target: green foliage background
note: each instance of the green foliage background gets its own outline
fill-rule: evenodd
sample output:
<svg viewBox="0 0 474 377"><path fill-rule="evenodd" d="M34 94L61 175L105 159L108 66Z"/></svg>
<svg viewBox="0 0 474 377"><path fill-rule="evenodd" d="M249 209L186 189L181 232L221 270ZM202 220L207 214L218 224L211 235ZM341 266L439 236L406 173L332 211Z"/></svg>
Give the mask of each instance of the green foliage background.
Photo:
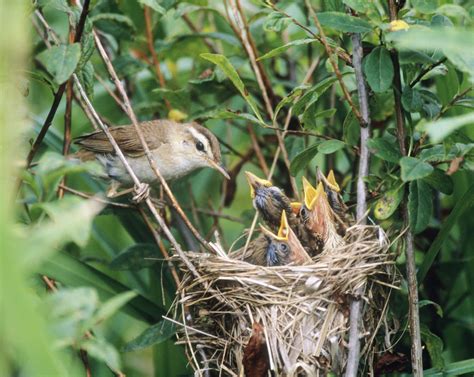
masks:
<svg viewBox="0 0 474 377"><path fill-rule="evenodd" d="M80 12L74 1L43 0L34 2L1 2L0 65L0 103L2 171L1 179L1 296L0 376L38 376L84 375L84 363L88 364L94 376L107 376L120 371L129 376L191 376L183 348L173 344L173 327L162 320L174 298L175 286L152 236L136 209L109 207L68 193L59 200L56 189L65 176L67 186L88 194L103 193L107 186L92 177L96 164L79 165L62 157L65 104L64 98L31 169L23 169L29 141L39 133L58 87L76 71L101 116L108 124L126 124L130 122L94 74L109 83L107 73L92 41L91 28L98 30L141 120L169 117L178 111L189 120L195 119L207 125L223 142L224 159L234 178L226 183L215 171L204 170L172 184L173 191L200 233L208 238L216 228L221 232L225 247L229 247L251 223L253 212L243 171L250 170L263 176L248 129L254 132L269 167L278 144L268 116L256 78L242 44L229 23L223 2L210 0L93 0L81 44L68 44L69 23L77 24ZM457 375L474 372L474 257L473 105L471 86L474 80L474 8L471 1L408 1L398 14L410 30L391 31L387 3L381 1L335 0L312 2L331 47L352 53L350 32L362 33L364 52L363 70L370 89L370 109L373 130L369 146L372 154L368 184L371 218L395 234L402 229L400 202L407 197L411 227L414 233L419 282L424 365L428 375ZM290 172L300 186L302 174L314 180L315 166L334 169L348 202L354 204L360 127L342 93L304 1L279 1L272 7L268 1L242 1L250 32L270 83L276 124L282 127L290 107L292 116L285 144L292 165L288 170L281 158L277 161L273 181L294 196L289 180ZM402 80L402 104L410 157L401 156L396 137L392 50L399 52ZM390 321L399 325L392 337L396 352L409 356L406 283L393 297ZM151 7L152 41L167 86L161 88L147 43L144 6ZM76 102L72 106L72 137L91 131L91 124ZM40 11L62 42L50 51L37 31L45 32L36 12ZM354 70L341 59L337 59L345 84L358 104ZM166 213L178 239L189 248L173 215ZM401 272L406 270L402 243L394 249ZM313 60L321 59L306 85L301 84ZM58 292L50 293L41 276L56 280ZM19 194L15 183L17 175L24 179ZM401 373L410 373L409 361L402 364ZM214 218L210 212L226 215Z"/></svg>

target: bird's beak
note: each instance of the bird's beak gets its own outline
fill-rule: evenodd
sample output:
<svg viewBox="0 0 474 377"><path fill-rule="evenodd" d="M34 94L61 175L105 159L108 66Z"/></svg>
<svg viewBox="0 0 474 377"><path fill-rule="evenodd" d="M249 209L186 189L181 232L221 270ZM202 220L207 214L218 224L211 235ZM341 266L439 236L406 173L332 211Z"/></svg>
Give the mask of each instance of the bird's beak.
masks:
<svg viewBox="0 0 474 377"><path fill-rule="evenodd" d="M312 210L317 199L321 193L322 188L322 184L321 183L318 185L318 189L315 189L303 175L302 181L303 181L304 200L304 204L308 210Z"/></svg>
<svg viewBox="0 0 474 377"><path fill-rule="evenodd" d="M210 159L208 159L208 161L212 168L216 170L222 174L226 179L230 180L230 177L223 164L222 163L218 163Z"/></svg>
<svg viewBox="0 0 474 377"><path fill-rule="evenodd" d="M324 186L335 192L339 193L341 191L339 186L335 178L335 176L333 171L332 168L326 178L324 175L320 170L318 167L317 172L318 181L323 182Z"/></svg>
<svg viewBox="0 0 474 377"><path fill-rule="evenodd" d="M291 202L290 205L292 212L296 215L298 215L299 214L301 210L302 204L301 202Z"/></svg>
<svg viewBox="0 0 474 377"><path fill-rule="evenodd" d="M250 194L253 199L255 196L255 189L260 186L268 187L272 186L272 184L269 180L262 179L251 173L252 172L245 171L245 174L250 187Z"/></svg>
<svg viewBox="0 0 474 377"><path fill-rule="evenodd" d="M290 230L287 219L285 210L284 212L283 210L282 213L280 227L277 234L275 234L271 231L262 225L260 225L260 227L263 233L267 236L275 240L280 241L288 241L289 233L290 235Z"/></svg>

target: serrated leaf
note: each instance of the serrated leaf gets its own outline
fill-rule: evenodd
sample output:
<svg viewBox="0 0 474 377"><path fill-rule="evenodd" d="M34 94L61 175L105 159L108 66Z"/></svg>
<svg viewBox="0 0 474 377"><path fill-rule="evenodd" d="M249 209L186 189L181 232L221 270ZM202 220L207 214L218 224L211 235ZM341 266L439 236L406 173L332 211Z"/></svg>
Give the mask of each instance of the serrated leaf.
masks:
<svg viewBox="0 0 474 377"><path fill-rule="evenodd" d="M428 352L430 356L431 362L434 367L439 370L443 370L445 365L444 360L442 355L443 349L443 343L441 339L436 335L432 333L426 325L422 324L420 329L421 335L422 340L426 345Z"/></svg>
<svg viewBox="0 0 474 377"><path fill-rule="evenodd" d="M61 84L68 80L69 78L75 70L79 61L81 54L81 48L79 43L72 43L74 44L66 45L54 46L38 55L37 58L43 65L49 73L53 76L54 80L57 84Z"/></svg>
<svg viewBox="0 0 474 377"><path fill-rule="evenodd" d="M363 33L372 31L372 26L366 21L356 17L351 16L345 13L339 12L322 12L317 14L320 24L323 26L329 27L340 31L352 33Z"/></svg>
<svg viewBox="0 0 474 377"><path fill-rule="evenodd" d="M295 156L295 157L291 162L290 168L290 172L292 176L296 176L298 172L305 168L313 158L317 155L318 151L318 144L314 144L307 148Z"/></svg>
<svg viewBox="0 0 474 377"><path fill-rule="evenodd" d="M84 88L90 100L91 99L92 99L94 95L94 86L95 82L94 69L92 62L88 62L76 72L79 80L81 84Z"/></svg>
<svg viewBox="0 0 474 377"><path fill-rule="evenodd" d="M401 173L401 177L404 182L411 181L423 178L431 174L434 169L431 165L417 158L411 157L403 157L400 159Z"/></svg>
<svg viewBox="0 0 474 377"><path fill-rule="evenodd" d="M431 194L431 188L422 180L411 181L409 187L408 206L410 226L415 235L425 230L429 223L433 210Z"/></svg>
<svg viewBox="0 0 474 377"><path fill-rule="evenodd" d="M386 161L394 163L398 163L401 157L401 153L397 147L397 145L387 139L388 138L380 138L369 139L367 143L368 147L372 154Z"/></svg>
<svg viewBox="0 0 474 377"><path fill-rule="evenodd" d="M421 95L419 91L406 85L403 91L401 101L402 99L402 104L405 110L409 112L420 112L423 107L423 101Z"/></svg>
<svg viewBox="0 0 474 377"><path fill-rule="evenodd" d="M252 96L248 92L244 84L240 78L237 72L228 59L224 56L219 54L204 53L199 56L217 65L226 75L231 81L238 90L242 96L249 105L258 119L262 125L265 125L259 111L256 103Z"/></svg>
<svg viewBox="0 0 474 377"><path fill-rule="evenodd" d="M474 124L474 112L470 112L463 115L451 117L443 118L429 123L424 126L433 143L437 143L441 141L453 132L458 129L465 126Z"/></svg>
<svg viewBox="0 0 474 377"><path fill-rule="evenodd" d="M138 270L150 267L156 264L161 257L156 245L152 244L139 243L131 246L126 249L116 256L110 263L110 267L115 270Z"/></svg>
<svg viewBox="0 0 474 377"><path fill-rule="evenodd" d="M122 350L124 352L129 352L138 350L149 347L153 345L158 344L168 339L174 335L176 331L176 326L171 322L167 320L163 320L158 323L148 328L144 331L137 337L131 341L125 344Z"/></svg>
<svg viewBox="0 0 474 377"><path fill-rule="evenodd" d="M443 316L443 310L441 306L435 302L434 302L430 300L420 300L419 303L419 308L430 305L434 306L437 314L438 314L438 316L442 318Z"/></svg>
<svg viewBox="0 0 474 377"><path fill-rule="evenodd" d="M454 186L453 181L451 177L445 174L445 172L440 169L435 168L433 172L422 180L427 183L432 187L437 190L447 195L451 195L454 190Z"/></svg>
<svg viewBox="0 0 474 377"><path fill-rule="evenodd" d="M373 91L377 93L380 93L388 90L391 86L394 74L393 64L389 52L384 47L378 46L364 59L363 69L368 83Z"/></svg>
<svg viewBox="0 0 474 377"><path fill-rule="evenodd" d="M345 147L345 143L343 141L337 140L327 140L318 145L318 150L319 152L325 154L331 154Z"/></svg>
<svg viewBox="0 0 474 377"><path fill-rule="evenodd" d="M166 9L160 5L158 1L156 0L138 0L139 3L145 6L147 6L151 8L155 11L161 14L165 14L166 13Z"/></svg>
<svg viewBox="0 0 474 377"><path fill-rule="evenodd" d="M381 198L377 200L374 209L374 215L376 219L381 220L385 220L389 218L395 212L399 205L403 197L404 191L402 186L398 188L394 189L385 192Z"/></svg>
<svg viewBox="0 0 474 377"><path fill-rule="evenodd" d="M114 346L107 342L103 339L99 338L93 338L85 341L81 343L81 348L85 350L89 355L99 360L104 362L114 371L118 371L121 367L120 357L118 352Z"/></svg>
<svg viewBox="0 0 474 377"><path fill-rule="evenodd" d="M297 46L309 44L317 40L315 39L307 38L305 39L301 39L292 41L282 46L280 46L276 48L261 56L257 59L258 61L274 57L284 52L293 46Z"/></svg>

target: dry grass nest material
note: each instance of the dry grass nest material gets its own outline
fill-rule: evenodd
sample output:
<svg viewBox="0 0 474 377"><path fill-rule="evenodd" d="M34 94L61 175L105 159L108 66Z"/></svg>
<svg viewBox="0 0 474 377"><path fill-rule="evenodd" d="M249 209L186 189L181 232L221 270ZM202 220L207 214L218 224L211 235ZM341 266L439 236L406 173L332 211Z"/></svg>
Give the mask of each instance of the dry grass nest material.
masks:
<svg viewBox="0 0 474 377"><path fill-rule="evenodd" d="M245 348L252 334L252 325L257 322L263 326L266 346L272 371L278 376L323 375L331 369L337 373L343 370L346 362L350 303L353 298L361 298L365 305L361 332L362 338L362 358L370 361L376 348L375 335L384 318L390 291L397 284L396 272L387 237L379 227L356 225L349 228L345 237L345 244L335 249L326 250L314 259L314 263L300 266L261 267L230 258L222 251L216 255L190 252L185 254L201 276L197 277L188 271L184 263L179 263L185 274L175 307L192 315L193 323L181 323L178 342L186 344L188 353L201 360L201 372L207 368L218 371L224 375L243 375L242 361ZM360 296L360 287L365 287L364 293Z"/></svg>

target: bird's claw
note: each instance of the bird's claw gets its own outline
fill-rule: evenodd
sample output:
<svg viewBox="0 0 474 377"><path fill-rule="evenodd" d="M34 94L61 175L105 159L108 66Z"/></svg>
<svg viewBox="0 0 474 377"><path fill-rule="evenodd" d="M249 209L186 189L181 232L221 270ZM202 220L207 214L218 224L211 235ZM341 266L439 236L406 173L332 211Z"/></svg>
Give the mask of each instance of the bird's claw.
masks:
<svg viewBox="0 0 474 377"><path fill-rule="evenodd" d="M150 187L148 184L144 183L140 183L139 185L135 185L134 188L134 196L132 197L132 201L137 204L148 198L150 193Z"/></svg>

